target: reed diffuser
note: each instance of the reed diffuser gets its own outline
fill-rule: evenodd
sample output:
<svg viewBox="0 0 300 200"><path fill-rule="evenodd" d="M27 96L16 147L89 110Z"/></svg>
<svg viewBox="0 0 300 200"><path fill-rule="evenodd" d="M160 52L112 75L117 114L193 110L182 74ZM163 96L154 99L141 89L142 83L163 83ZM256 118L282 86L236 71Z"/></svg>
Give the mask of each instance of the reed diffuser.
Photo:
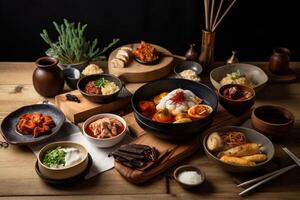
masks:
<svg viewBox="0 0 300 200"><path fill-rule="evenodd" d="M202 36L201 51L199 58L199 62L201 63L204 68L204 74L208 74L211 68L214 61L214 57L215 35L215 31L216 29L222 21L234 4L235 4L236 0L227 0L230 1L228 5L223 8L224 0L204 0L205 20L205 28L202 32Z"/></svg>

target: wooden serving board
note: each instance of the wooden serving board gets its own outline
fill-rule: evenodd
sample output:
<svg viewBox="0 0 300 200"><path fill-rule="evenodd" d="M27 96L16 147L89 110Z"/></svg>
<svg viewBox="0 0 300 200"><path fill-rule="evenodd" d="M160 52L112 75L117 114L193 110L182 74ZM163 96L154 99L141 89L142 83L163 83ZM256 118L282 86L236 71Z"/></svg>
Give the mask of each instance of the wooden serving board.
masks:
<svg viewBox="0 0 300 200"><path fill-rule="evenodd" d="M127 89L123 87L118 96L116 100L112 102L104 104L94 103L82 96L79 90L75 90L64 94L61 94L55 97L55 103L58 108L62 110L62 111L68 119L72 122L76 124L80 122L82 122L93 115L101 113L109 112L113 112L121 109L127 106L130 102L131 94ZM67 93L77 96L80 101L80 103L75 102L71 101L67 101L65 96Z"/></svg>
<svg viewBox="0 0 300 200"><path fill-rule="evenodd" d="M117 68L111 66L110 61L116 57L117 51L122 47L120 47L116 49L110 54L108 61L108 69L109 73L119 77L123 80L127 82L146 82L156 80L164 77L168 75L172 71L173 67L172 62L173 64L174 58L172 57L161 57L158 64L152 65L144 65L139 63L132 58L128 61L127 65L123 68ZM165 52L163 53L171 54L171 52L164 48L157 45L151 44L152 45L160 52ZM135 49L139 44L137 43L133 44L124 45Z"/></svg>
<svg viewBox="0 0 300 200"><path fill-rule="evenodd" d="M131 131L135 133L138 136L132 143L148 145L156 148L160 152L164 152L168 151L169 153L158 165L146 171L133 170L115 161L115 168L124 178L133 183L138 184L147 181L157 175L161 173L192 154L198 149L202 147L202 141L204 136L214 130L226 126L230 126L239 125L251 116L251 111L249 111L240 116L234 116L225 111L220 105L217 114L214 121L210 127L196 138L185 142L186 143L178 143L162 140L148 133L138 126L136 122L132 113L124 117Z"/></svg>

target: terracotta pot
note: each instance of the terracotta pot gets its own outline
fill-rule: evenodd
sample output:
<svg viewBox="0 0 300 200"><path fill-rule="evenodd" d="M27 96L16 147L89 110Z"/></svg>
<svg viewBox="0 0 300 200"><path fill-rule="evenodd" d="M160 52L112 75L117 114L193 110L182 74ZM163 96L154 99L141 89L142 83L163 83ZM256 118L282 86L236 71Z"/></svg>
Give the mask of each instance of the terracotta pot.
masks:
<svg viewBox="0 0 300 200"><path fill-rule="evenodd" d="M284 48L275 48L271 57L270 56L269 66L269 70L273 73L279 75L284 75L288 73L289 73L290 69L289 68L290 56L290 52L288 49Z"/></svg>
<svg viewBox="0 0 300 200"><path fill-rule="evenodd" d="M292 128L294 124L295 118L293 114L288 110L284 108L279 106L269 105L263 105L254 109L251 116L251 123L255 130L256 130L262 133L271 139L279 139L283 136L286 136Z"/></svg>
<svg viewBox="0 0 300 200"><path fill-rule="evenodd" d="M57 65L58 64L58 60L52 57L42 57L38 59L35 61L37 67L35 70L33 74L33 84L35 89L41 96L48 97L53 97L58 94L62 93L64 85L64 80L63 73Z"/></svg>

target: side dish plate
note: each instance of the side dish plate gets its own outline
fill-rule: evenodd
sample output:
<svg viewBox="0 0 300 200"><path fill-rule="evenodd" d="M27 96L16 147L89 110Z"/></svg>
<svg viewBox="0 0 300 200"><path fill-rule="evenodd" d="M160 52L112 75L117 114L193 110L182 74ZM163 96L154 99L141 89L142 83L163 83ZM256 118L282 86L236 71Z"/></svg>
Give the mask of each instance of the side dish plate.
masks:
<svg viewBox="0 0 300 200"><path fill-rule="evenodd" d="M20 145L35 144L43 141L55 135L61 128L65 120L65 115L58 109L54 106L47 104L32 104L34 105L30 105L22 107L14 111L4 118L1 124L1 133L4 138L8 143L16 145ZM50 115L51 116L55 123L55 127L51 128L51 130L49 133L36 137L36 138L31 135L24 135L20 133L16 130L17 125L19 121L19 117L24 114L28 113L32 113L33 112L38 112L44 114Z"/></svg>

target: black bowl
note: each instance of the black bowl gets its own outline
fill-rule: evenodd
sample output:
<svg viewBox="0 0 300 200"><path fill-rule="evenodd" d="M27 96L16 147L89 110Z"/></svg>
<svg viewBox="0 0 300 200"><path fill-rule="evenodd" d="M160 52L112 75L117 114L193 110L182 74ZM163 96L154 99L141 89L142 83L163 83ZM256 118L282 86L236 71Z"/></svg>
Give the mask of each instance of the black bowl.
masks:
<svg viewBox="0 0 300 200"><path fill-rule="evenodd" d="M68 86L72 89L73 89L73 90L77 88L77 84L81 76L81 73L78 69L74 68L73 68L69 67L71 68L66 68L62 70L64 75L64 77Z"/></svg>
<svg viewBox="0 0 300 200"><path fill-rule="evenodd" d="M157 58L151 61L143 61L138 58L139 57L134 56L134 59L139 63L145 65L155 65L159 63L161 58L161 55L158 54Z"/></svg>
<svg viewBox="0 0 300 200"><path fill-rule="evenodd" d="M195 136L200 133L211 124L213 120L217 110L218 100L216 93L206 85L192 81L183 79L165 79L148 83L139 88L134 94L132 98L132 106L134 111L134 115L137 122L141 127L150 133L154 135L163 139L172 140L176 140L187 139ZM139 101L148 100L159 94L163 92L168 92L178 88L187 89L193 92L195 95L204 100L204 103L212 107L213 111L210 115L202 119L193 121L188 123L180 123L176 124L172 123L163 123L154 121L149 118L145 116L140 112L138 107Z"/></svg>
<svg viewBox="0 0 300 200"><path fill-rule="evenodd" d="M95 75L91 75L83 77L78 81L77 86L78 89L84 97L90 101L97 103L108 103L116 99L123 86L121 80L115 76L108 74L93 74ZM120 89L116 92L110 95L105 95L89 94L83 91L86 84L90 81L94 81L100 79L100 78L104 78L104 79L115 83L119 88Z"/></svg>
<svg viewBox="0 0 300 200"><path fill-rule="evenodd" d="M181 77L180 73L185 70L193 70L199 77L203 70L203 68L199 63L192 61L183 61L182 63L175 65L174 69L174 73L179 77Z"/></svg>

